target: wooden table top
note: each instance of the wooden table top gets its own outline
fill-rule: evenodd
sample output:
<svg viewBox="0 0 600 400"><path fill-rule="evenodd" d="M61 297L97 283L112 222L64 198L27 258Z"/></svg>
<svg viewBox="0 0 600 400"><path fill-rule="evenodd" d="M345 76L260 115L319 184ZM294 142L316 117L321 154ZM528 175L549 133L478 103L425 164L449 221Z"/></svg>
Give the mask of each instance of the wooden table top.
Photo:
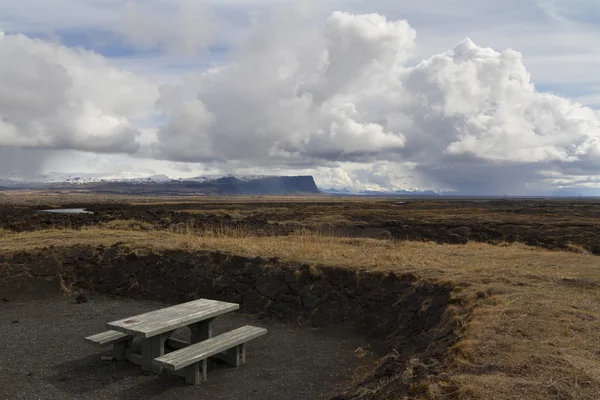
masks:
<svg viewBox="0 0 600 400"><path fill-rule="evenodd" d="M239 309L239 304L218 301L207 299L196 300L173 306L138 315L107 323L107 328L113 330L144 338L148 338L208 319Z"/></svg>

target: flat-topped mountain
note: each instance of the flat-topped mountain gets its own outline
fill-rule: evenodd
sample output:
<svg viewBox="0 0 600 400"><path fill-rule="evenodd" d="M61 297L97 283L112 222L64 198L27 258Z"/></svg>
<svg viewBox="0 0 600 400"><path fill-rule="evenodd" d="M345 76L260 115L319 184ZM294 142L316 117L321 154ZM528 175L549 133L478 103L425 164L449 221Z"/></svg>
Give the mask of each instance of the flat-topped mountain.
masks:
<svg viewBox="0 0 600 400"><path fill-rule="evenodd" d="M71 174L65 177L47 176L34 177L29 179L0 179L1 186L13 189L46 189L67 190L71 189L86 190L96 193L101 193L147 195L291 195L320 194L312 176L238 176L234 175L222 176L200 177L185 179L172 179L162 175L144 178L121 179L117 178L106 178L99 176L94 176Z"/></svg>

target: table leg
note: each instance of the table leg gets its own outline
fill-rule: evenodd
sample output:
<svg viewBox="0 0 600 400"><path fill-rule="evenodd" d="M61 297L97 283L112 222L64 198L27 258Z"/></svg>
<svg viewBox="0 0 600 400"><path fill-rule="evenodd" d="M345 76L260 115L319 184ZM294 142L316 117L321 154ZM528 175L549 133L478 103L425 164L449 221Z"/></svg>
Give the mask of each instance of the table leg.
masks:
<svg viewBox="0 0 600 400"><path fill-rule="evenodd" d="M133 340L134 339L129 339L124 341L118 342L113 344L113 358L120 361L126 359L126 354L127 350L131 348Z"/></svg>
<svg viewBox="0 0 600 400"><path fill-rule="evenodd" d="M191 344L197 343L203 341L212 337L212 326L213 318L207 320L199 322L189 325L191 332Z"/></svg>
<svg viewBox="0 0 600 400"><path fill-rule="evenodd" d="M153 372L158 373L162 372L162 367L154 363L154 359L161 356L165 354L165 341L169 338L173 331L165 333L159 335L148 338L142 340L142 368Z"/></svg>

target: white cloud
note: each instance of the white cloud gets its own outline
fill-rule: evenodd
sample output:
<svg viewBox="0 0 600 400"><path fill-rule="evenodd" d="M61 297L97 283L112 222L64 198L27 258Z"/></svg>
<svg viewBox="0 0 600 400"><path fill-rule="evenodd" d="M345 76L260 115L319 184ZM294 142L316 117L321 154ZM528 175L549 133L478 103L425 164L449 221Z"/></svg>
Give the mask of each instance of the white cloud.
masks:
<svg viewBox="0 0 600 400"><path fill-rule="evenodd" d="M430 111L438 118L446 137L437 139L449 141L445 151L453 155L467 153L484 160L528 163L557 161L575 162L598 155L595 143L600 139L600 123L594 111L566 99L536 91L519 53L509 49L499 54L491 49L480 48L468 39L458 44L452 52L435 56L408 70L403 80L410 94L423 93Z"/></svg>
<svg viewBox="0 0 600 400"><path fill-rule="evenodd" d="M314 1L315 19L319 21L334 10L345 10L352 13L379 13L391 20L406 19L419 33L414 62L444 51L469 35L476 43L498 49L515 48L522 53L535 82L547 86L559 82L566 88L559 94L571 96L568 83L583 83L599 86L597 70L600 54L600 48L595 44L600 33L600 3L596 0L459 0L422 0L417 2L408 0L320 0ZM77 42L112 55L113 48L122 45L123 15L127 0L22 0L18 1L0 0L0 30L23 33L36 36L56 34L69 42L75 37ZM274 9L289 7L296 0L202 0L203 9L213 10L218 19L215 39L218 44L227 46L240 37L244 37L251 21L268 19ZM205 34L183 36L179 15L181 3L170 0L135 0L140 15L153 23L148 24L157 30L148 34L154 38L152 49L169 50L171 56L175 37L181 39L181 43L192 42L191 48L202 48L192 43L204 40ZM124 61L137 71L154 75L172 75L175 63L178 72L183 69L193 69L210 63L213 55L201 54L202 59L194 60L196 65L175 60L166 66L162 59L143 56L143 63L137 63L139 54L127 54ZM545 8L548 4L560 18L551 18ZM193 24L193 28L202 30L205 24Z"/></svg>
<svg viewBox="0 0 600 400"><path fill-rule="evenodd" d="M40 148L75 149L98 152L135 152L140 148L136 138L140 132L130 123L133 118L147 118L157 92L153 86L138 76L112 67L106 59L96 53L69 49L63 46L18 35L0 34L0 146Z"/></svg>
<svg viewBox="0 0 600 400"><path fill-rule="evenodd" d="M256 24L222 64L184 77L181 84L164 85L159 91L139 76L114 67L100 55L11 34L0 39L0 146L76 149L93 152L125 152L166 161L151 161L163 166L154 170L180 170L171 161L189 163L226 172L245 171L293 171L314 173L321 184L359 188L449 188L467 192L508 193L568 184L593 185L600 162L600 121L599 113L565 98L537 91L526 65L530 58L536 69L550 60L539 54L524 57L513 49L498 51L464 40L450 50L419 60L423 50L417 45L415 32L407 22L374 14L333 13L323 22L300 8ZM169 27L133 4L129 12L129 39L141 47L194 53L213 37L202 27L173 23L180 17L169 17ZM579 32L584 32L577 19L558 6L554 7ZM438 18L461 11L446 5L433 14ZM477 12L491 11L487 4L473 5ZM579 44L575 56L579 57L585 46ZM155 99L157 116L149 113ZM547 32L537 26L534 36ZM413 12L423 6L410 6L407 12ZM181 49L172 49L175 43L184 43ZM595 99L593 91L584 98Z"/></svg>
<svg viewBox="0 0 600 400"><path fill-rule="evenodd" d="M225 67L213 69L185 82L182 87L163 87L160 105L171 121L160 131L155 155L184 161L237 160L253 160L258 163L291 162L295 159L317 158L334 159L375 154L404 147L405 139L401 133L386 129L377 121L368 119L355 103L373 79L380 80L399 63L407 59L415 34L405 21L389 22L379 15L355 16L339 12L332 14L322 29L308 31L290 15L272 28L259 26L234 56L234 61Z"/></svg>
<svg viewBox="0 0 600 400"><path fill-rule="evenodd" d="M378 169L354 173L376 185L404 186L404 182L390 178L394 171L390 164L411 163L423 186L461 189L488 185L485 176L494 176L497 182L504 171L510 173L499 187L524 187L525 180L535 180L539 170L550 165L554 168L577 168L585 172L600 167L600 121L596 112L564 98L536 91L520 53L509 49L502 52L477 46L467 38L452 50L429 58L412 67L407 64L414 46L415 33L405 21L389 21L377 14L357 15L335 12L322 26L307 30L305 20L287 15L269 25L258 26L233 56L231 64L191 77L181 86L165 86L159 103L169 121L160 131L152 151L154 156L182 161L246 163L269 168L285 165L315 166L341 162L368 163L383 162ZM514 176L517 167L528 171Z"/></svg>

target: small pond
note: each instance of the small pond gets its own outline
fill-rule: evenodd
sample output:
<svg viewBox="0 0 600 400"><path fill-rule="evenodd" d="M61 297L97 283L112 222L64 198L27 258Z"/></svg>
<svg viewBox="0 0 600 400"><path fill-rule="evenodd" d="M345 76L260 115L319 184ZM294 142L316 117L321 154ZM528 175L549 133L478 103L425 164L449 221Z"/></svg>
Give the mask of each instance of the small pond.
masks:
<svg viewBox="0 0 600 400"><path fill-rule="evenodd" d="M65 209L57 209L41 210L41 212L55 213L66 214L93 214L93 212L89 211L88 211L84 208L67 208Z"/></svg>

